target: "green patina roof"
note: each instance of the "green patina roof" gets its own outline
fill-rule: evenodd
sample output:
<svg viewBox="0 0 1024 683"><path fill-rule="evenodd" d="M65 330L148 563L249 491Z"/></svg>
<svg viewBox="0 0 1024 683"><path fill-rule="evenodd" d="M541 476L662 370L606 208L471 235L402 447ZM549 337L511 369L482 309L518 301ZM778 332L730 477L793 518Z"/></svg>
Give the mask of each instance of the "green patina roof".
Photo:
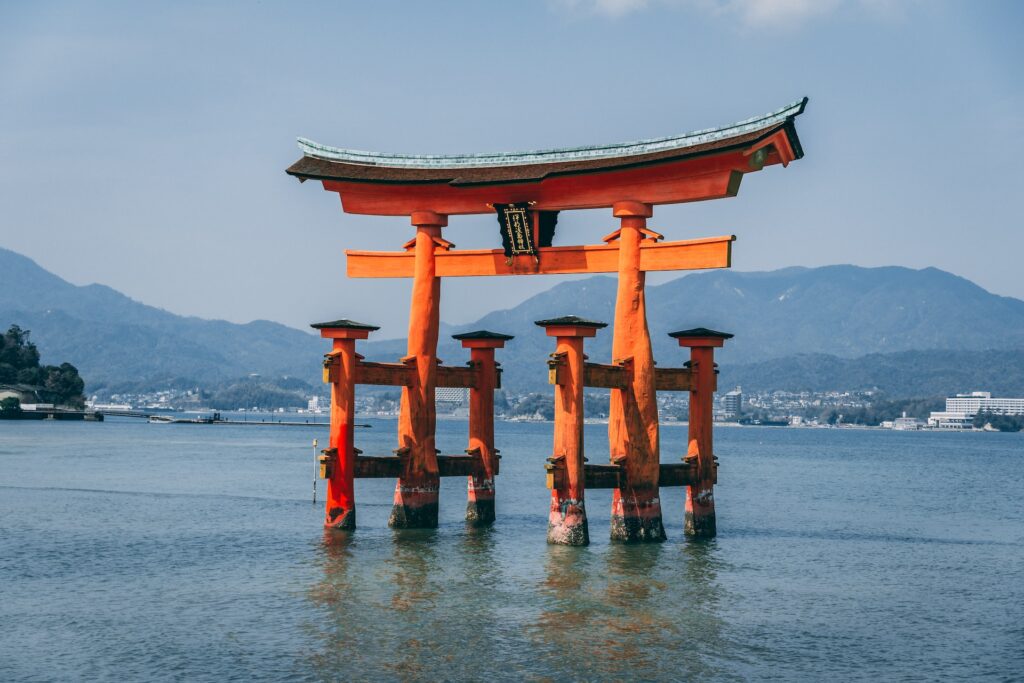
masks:
<svg viewBox="0 0 1024 683"><path fill-rule="evenodd" d="M421 169L491 167L525 165L624 157L698 146L777 126L802 113L807 102L805 98L775 111L720 128L706 129L675 136L648 139L625 143L530 151L518 153L489 153L458 155L415 155L382 153L338 148L320 144L304 138L297 139L304 156L332 161L395 168Z"/></svg>
<svg viewBox="0 0 1024 683"><path fill-rule="evenodd" d="M514 336L485 330L480 330L476 331L468 332L452 335L452 339L459 340L488 339L505 341L514 339Z"/></svg>
<svg viewBox="0 0 1024 683"><path fill-rule="evenodd" d="M728 339L733 338L733 334L718 331L702 327L668 333L671 338L713 338Z"/></svg>
<svg viewBox="0 0 1024 683"><path fill-rule="evenodd" d="M585 319L572 315L557 318L535 321L535 324L542 327L563 325L568 326L572 326L602 328L607 327L607 323Z"/></svg>
<svg viewBox="0 0 1024 683"><path fill-rule="evenodd" d="M379 326L375 326L346 319L340 319L338 320L311 324L310 327L316 329L349 329L374 331L379 330Z"/></svg>

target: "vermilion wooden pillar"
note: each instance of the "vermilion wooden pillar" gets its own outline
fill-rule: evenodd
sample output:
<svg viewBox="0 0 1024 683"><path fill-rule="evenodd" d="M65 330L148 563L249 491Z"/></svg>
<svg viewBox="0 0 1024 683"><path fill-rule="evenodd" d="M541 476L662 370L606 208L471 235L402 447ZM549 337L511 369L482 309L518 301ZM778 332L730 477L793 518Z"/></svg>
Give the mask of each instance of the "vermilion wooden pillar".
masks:
<svg viewBox="0 0 1024 683"><path fill-rule="evenodd" d="M583 401L584 369L583 338L596 336L597 329L605 327L605 323L585 320L572 315L560 318L537 321L537 325L545 327L547 335L557 338L556 352L552 355L551 368L556 386L555 392L554 441L553 454L549 461L549 482L552 492L547 539L548 543L580 546L590 544L584 497L585 474L584 469Z"/></svg>
<svg viewBox="0 0 1024 683"><path fill-rule="evenodd" d="M469 391L469 440L467 453L479 455L478 465L468 480L466 520L473 525L482 526L492 523L495 519L495 479L498 469L498 454L494 444L494 392L496 387L497 367L495 360L495 349L503 348L506 341L511 340L513 336L481 330L452 336L461 342L463 347L471 350L471 365L475 371L476 383Z"/></svg>
<svg viewBox="0 0 1024 683"><path fill-rule="evenodd" d="M435 446L436 409L435 397L440 294L440 279L436 277L435 249L445 245L440 238L441 228L447 225L447 216L428 211L411 214L411 222L417 228L414 246L415 261L410 313L407 356L403 361L415 365L417 374L416 386L403 388L398 429L400 451L403 455L403 474L397 481L389 526L396 528L436 528L438 516L439 477Z"/></svg>
<svg viewBox="0 0 1024 683"><path fill-rule="evenodd" d="M629 370L628 386L611 390L609 414L610 461L624 468L626 485L613 490L611 521L611 540L627 542L660 542L665 540L658 484L660 452L659 447L659 430L654 361L646 318L645 273L640 270L641 242L646 238L646 219L652 215L651 205L624 200L613 205L613 215L621 220L620 231L606 239L619 239L618 286L613 336L613 363L624 363Z"/></svg>
<svg viewBox="0 0 1024 683"><path fill-rule="evenodd" d="M356 529L356 515L354 485L355 451L354 444L355 393L356 339L366 339L377 327L343 319L335 321L313 324L313 328L319 330L322 337L334 340L332 352L325 357L325 379L331 383L331 402L329 444L321 459L326 465L327 490L325 527L348 530Z"/></svg>
<svg viewBox="0 0 1024 683"><path fill-rule="evenodd" d="M670 336L677 339L680 345L691 349L692 386L689 403L688 450L686 458L696 469L693 479L696 483L687 487L686 506L684 530L687 535L706 538L716 536L716 523L713 486L717 478L717 468L714 457L713 444L713 397L715 385L714 348L723 346L726 339L732 338L732 334L701 328L671 333Z"/></svg>

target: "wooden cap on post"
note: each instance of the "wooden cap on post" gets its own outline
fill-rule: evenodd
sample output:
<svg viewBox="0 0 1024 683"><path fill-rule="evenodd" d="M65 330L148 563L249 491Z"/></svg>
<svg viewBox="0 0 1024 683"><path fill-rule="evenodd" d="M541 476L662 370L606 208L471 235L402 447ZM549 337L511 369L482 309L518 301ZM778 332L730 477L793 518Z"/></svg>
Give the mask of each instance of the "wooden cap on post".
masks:
<svg viewBox="0 0 1024 683"><path fill-rule="evenodd" d="M410 214L411 225L418 227L446 227L448 224L448 216L444 214L440 214L433 211L415 211Z"/></svg>
<svg viewBox="0 0 1024 683"><path fill-rule="evenodd" d="M607 327L607 323L585 319L572 315L557 318L535 321L536 325L544 327L548 336L561 337L595 337L598 329Z"/></svg>
<svg viewBox="0 0 1024 683"><path fill-rule="evenodd" d="M723 347L725 340L733 338L733 334L718 331L702 327L668 333L670 337L677 339L680 346L685 347Z"/></svg>
<svg viewBox="0 0 1024 683"><path fill-rule="evenodd" d="M452 338L461 342L464 348L503 348L506 341L514 339L514 336L485 330L479 330L452 335Z"/></svg>
<svg viewBox="0 0 1024 683"><path fill-rule="evenodd" d="M617 218L633 217L636 218L649 218L653 216L653 208L650 204L634 201L619 201L612 204L613 216Z"/></svg>
<svg viewBox="0 0 1024 683"><path fill-rule="evenodd" d="M371 332L379 330L379 327L346 319L339 319L339 320L310 324L311 328L319 330L322 338L341 339L367 339Z"/></svg>

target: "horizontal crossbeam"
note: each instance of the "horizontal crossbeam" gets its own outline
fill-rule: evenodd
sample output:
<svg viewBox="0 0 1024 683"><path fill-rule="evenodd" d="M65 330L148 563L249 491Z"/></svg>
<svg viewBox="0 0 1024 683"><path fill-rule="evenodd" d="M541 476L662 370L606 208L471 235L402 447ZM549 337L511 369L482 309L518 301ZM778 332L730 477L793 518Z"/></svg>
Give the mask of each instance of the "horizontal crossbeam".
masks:
<svg viewBox="0 0 1024 683"><path fill-rule="evenodd" d="M625 469L619 465L609 464L600 465L596 464L584 464L584 489L605 489L622 488L628 486ZM659 465L659 487L675 487L691 485L695 482L690 462L664 463ZM566 481L566 472L562 463L557 462L546 465L548 484L548 488L563 488Z"/></svg>
<svg viewBox="0 0 1024 683"><path fill-rule="evenodd" d="M609 365L593 363L584 363L584 386L596 388L626 388L629 381L629 374L627 368L621 365ZM561 366L558 370L564 370Z"/></svg>
<svg viewBox="0 0 1024 683"><path fill-rule="evenodd" d="M629 384L629 368L624 365L615 365L592 363L584 363L584 386L590 388L625 389ZM693 391L693 376L691 368L655 368L655 390L660 391ZM555 385L563 385L567 368L557 358L549 361L549 383ZM717 392L717 375L715 375L712 389Z"/></svg>
<svg viewBox="0 0 1024 683"><path fill-rule="evenodd" d="M509 261L502 250L435 250L436 277L594 273L609 273L618 271L618 243L611 244L549 247L539 247L537 260L530 256L518 256ZM640 270L645 271L671 271L727 268L731 266L731 246L736 236L726 236L670 242L642 241L640 255ZM413 252L392 252L346 251L348 276L355 278L380 278L413 277L415 256Z"/></svg>
<svg viewBox="0 0 1024 683"><path fill-rule="evenodd" d="M356 456L354 478L397 478L401 476L403 469L403 458L396 456ZM436 455L440 476L470 476L473 472L479 457L474 455Z"/></svg>
<svg viewBox="0 0 1024 683"><path fill-rule="evenodd" d="M401 386L411 387L416 385L417 380L416 367L410 364L394 363L360 362L356 365L355 378L355 384L372 385Z"/></svg>
<svg viewBox="0 0 1024 683"><path fill-rule="evenodd" d="M418 377L415 365L402 363L383 363L359 361L355 367L355 384L413 387L418 383ZM476 388L478 384L478 374L480 370L476 367L444 366L439 364L436 375L436 387ZM324 382L337 382L338 358L330 355L324 362ZM495 368L495 387L500 388L501 369Z"/></svg>
<svg viewBox="0 0 1024 683"><path fill-rule="evenodd" d="M463 388L475 388L477 385L477 369L472 367L444 366L437 366L436 387Z"/></svg>

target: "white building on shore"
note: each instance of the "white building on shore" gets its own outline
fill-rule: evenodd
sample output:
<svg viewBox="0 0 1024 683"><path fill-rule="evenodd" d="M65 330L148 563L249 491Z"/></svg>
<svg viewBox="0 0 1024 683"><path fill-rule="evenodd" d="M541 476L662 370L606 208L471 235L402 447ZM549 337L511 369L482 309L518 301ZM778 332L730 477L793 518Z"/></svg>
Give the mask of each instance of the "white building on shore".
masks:
<svg viewBox="0 0 1024 683"><path fill-rule="evenodd" d="M959 430L972 429L975 416L979 413L987 413L1016 416L1024 416L1024 398L993 398L990 392L976 391L968 394L958 394L954 397L947 398L945 411L931 413L928 420L929 427L938 429Z"/></svg>

